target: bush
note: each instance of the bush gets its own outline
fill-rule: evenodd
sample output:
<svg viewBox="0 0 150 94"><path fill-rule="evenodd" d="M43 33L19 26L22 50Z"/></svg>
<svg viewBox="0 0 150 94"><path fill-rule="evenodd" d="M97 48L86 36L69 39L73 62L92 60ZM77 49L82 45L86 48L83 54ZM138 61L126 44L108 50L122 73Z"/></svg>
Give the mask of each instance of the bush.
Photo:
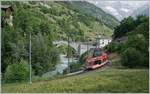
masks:
<svg viewBox="0 0 150 94"><path fill-rule="evenodd" d="M136 34L128 36L128 40L126 44L127 44L128 47L132 47L142 52L146 52L144 53L148 52L148 42L145 38L143 34L137 34L135 35Z"/></svg>
<svg viewBox="0 0 150 94"><path fill-rule="evenodd" d="M110 43L109 45L105 46L105 48L104 49L109 52L117 52L115 51L119 52L122 51L123 45L125 44L121 43L120 44L118 43L112 43L114 42Z"/></svg>
<svg viewBox="0 0 150 94"><path fill-rule="evenodd" d="M8 66L6 69L6 71L4 75L5 82L19 82L27 80L29 72L27 62L23 60L22 59L20 63L17 63L9 65Z"/></svg>
<svg viewBox="0 0 150 94"><path fill-rule="evenodd" d="M130 60L129 58L131 58L131 61L133 58L133 62L137 63L136 64L132 66L135 67L133 66L144 67L149 67L149 60L148 56L149 58L148 45L148 39L147 41L143 34L133 34L135 35L130 35L129 34L128 39L124 48L125 48L123 52L122 50L123 53L119 52L123 55L127 54L129 55L128 58ZM134 50L132 49L129 50L129 48L134 48ZM123 57L122 59L124 59Z"/></svg>
<svg viewBox="0 0 150 94"><path fill-rule="evenodd" d="M132 68L137 67L143 65L140 63L143 63L143 57L142 53L134 48L130 47L126 49L122 54L122 65L127 67Z"/></svg>
<svg viewBox="0 0 150 94"><path fill-rule="evenodd" d="M83 64L79 62L75 62L77 63L72 63L70 66L70 72L73 72L81 70Z"/></svg>

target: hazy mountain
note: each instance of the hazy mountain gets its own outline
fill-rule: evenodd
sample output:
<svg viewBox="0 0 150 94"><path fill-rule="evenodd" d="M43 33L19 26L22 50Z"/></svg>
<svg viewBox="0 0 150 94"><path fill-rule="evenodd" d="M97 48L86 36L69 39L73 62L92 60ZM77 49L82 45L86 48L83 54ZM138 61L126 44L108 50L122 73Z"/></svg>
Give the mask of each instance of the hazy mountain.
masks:
<svg viewBox="0 0 150 94"><path fill-rule="evenodd" d="M144 15L149 16L149 6L150 5L146 4L140 7L134 11L133 12L131 15L131 16L135 17L139 15Z"/></svg>
<svg viewBox="0 0 150 94"><path fill-rule="evenodd" d="M126 17L130 16L133 12L135 10L141 6L149 2L147 1L142 0L144 1L120 1L118 0L114 1L116 0L112 1L104 1L98 0L100 1L96 0L89 0L88 2L92 3L101 8L108 13L112 14L113 15L119 20L121 20Z"/></svg>

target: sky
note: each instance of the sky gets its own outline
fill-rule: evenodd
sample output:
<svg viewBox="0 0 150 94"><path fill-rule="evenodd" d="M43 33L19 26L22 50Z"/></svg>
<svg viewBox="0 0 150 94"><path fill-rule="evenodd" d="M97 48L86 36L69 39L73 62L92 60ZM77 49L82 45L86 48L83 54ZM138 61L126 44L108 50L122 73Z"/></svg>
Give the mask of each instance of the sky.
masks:
<svg viewBox="0 0 150 94"><path fill-rule="evenodd" d="M149 3L149 1L147 0L148 1L144 0L139 1L135 0L137 1L133 0L135 1L127 0L121 0L123 1L119 0L110 0L112 1L104 0L88 0L88 2L92 3L101 8L106 12L111 14L115 16L116 18L120 20L123 19L123 18L128 16L132 14L133 12L133 11L142 6Z"/></svg>

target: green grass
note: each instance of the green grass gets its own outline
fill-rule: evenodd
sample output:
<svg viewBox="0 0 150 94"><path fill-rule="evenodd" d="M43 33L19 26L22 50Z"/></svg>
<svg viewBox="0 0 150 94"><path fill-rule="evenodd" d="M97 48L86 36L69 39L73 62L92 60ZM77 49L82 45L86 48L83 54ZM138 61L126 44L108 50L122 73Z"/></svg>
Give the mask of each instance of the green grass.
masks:
<svg viewBox="0 0 150 94"><path fill-rule="evenodd" d="M149 86L148 82L148 69L119 69L105 68L107 69L100 70L96 70L92 71L82 74L74 76L62 78L57 79L48 81L35 82L31 84L26 83L22 83L6 84L2 85L2 92L22 92L26 93L33 92L37 93L38 92L42 93L43 92L66 92L64 93L70 92L74 92L78 93L83 92L122 92L143 92L148 93Z"/></svg>
<svg viewBox="0 0 150 94"><path fill-rule="evenodd" d="M121 61L121 56L117 53L113 53L109 54L109 59L112 63L112 67L115 68L124 68L126 67L122 66Z"/></svg>

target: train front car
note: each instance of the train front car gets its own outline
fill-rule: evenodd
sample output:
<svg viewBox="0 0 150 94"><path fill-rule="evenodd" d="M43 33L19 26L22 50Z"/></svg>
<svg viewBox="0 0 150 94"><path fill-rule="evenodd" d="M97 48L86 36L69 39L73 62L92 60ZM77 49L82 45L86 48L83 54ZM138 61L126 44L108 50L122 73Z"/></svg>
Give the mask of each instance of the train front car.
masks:
<svg viewBox="0 0 150 94"><path fill-rule="evenodd" d="M107 53L103 52L100 48L95 48L93 54L93 56L92 57L88 57L86 60L86 69L95 69L99 68L103 66L107 63L108 63L108 57Z"/></svg>

